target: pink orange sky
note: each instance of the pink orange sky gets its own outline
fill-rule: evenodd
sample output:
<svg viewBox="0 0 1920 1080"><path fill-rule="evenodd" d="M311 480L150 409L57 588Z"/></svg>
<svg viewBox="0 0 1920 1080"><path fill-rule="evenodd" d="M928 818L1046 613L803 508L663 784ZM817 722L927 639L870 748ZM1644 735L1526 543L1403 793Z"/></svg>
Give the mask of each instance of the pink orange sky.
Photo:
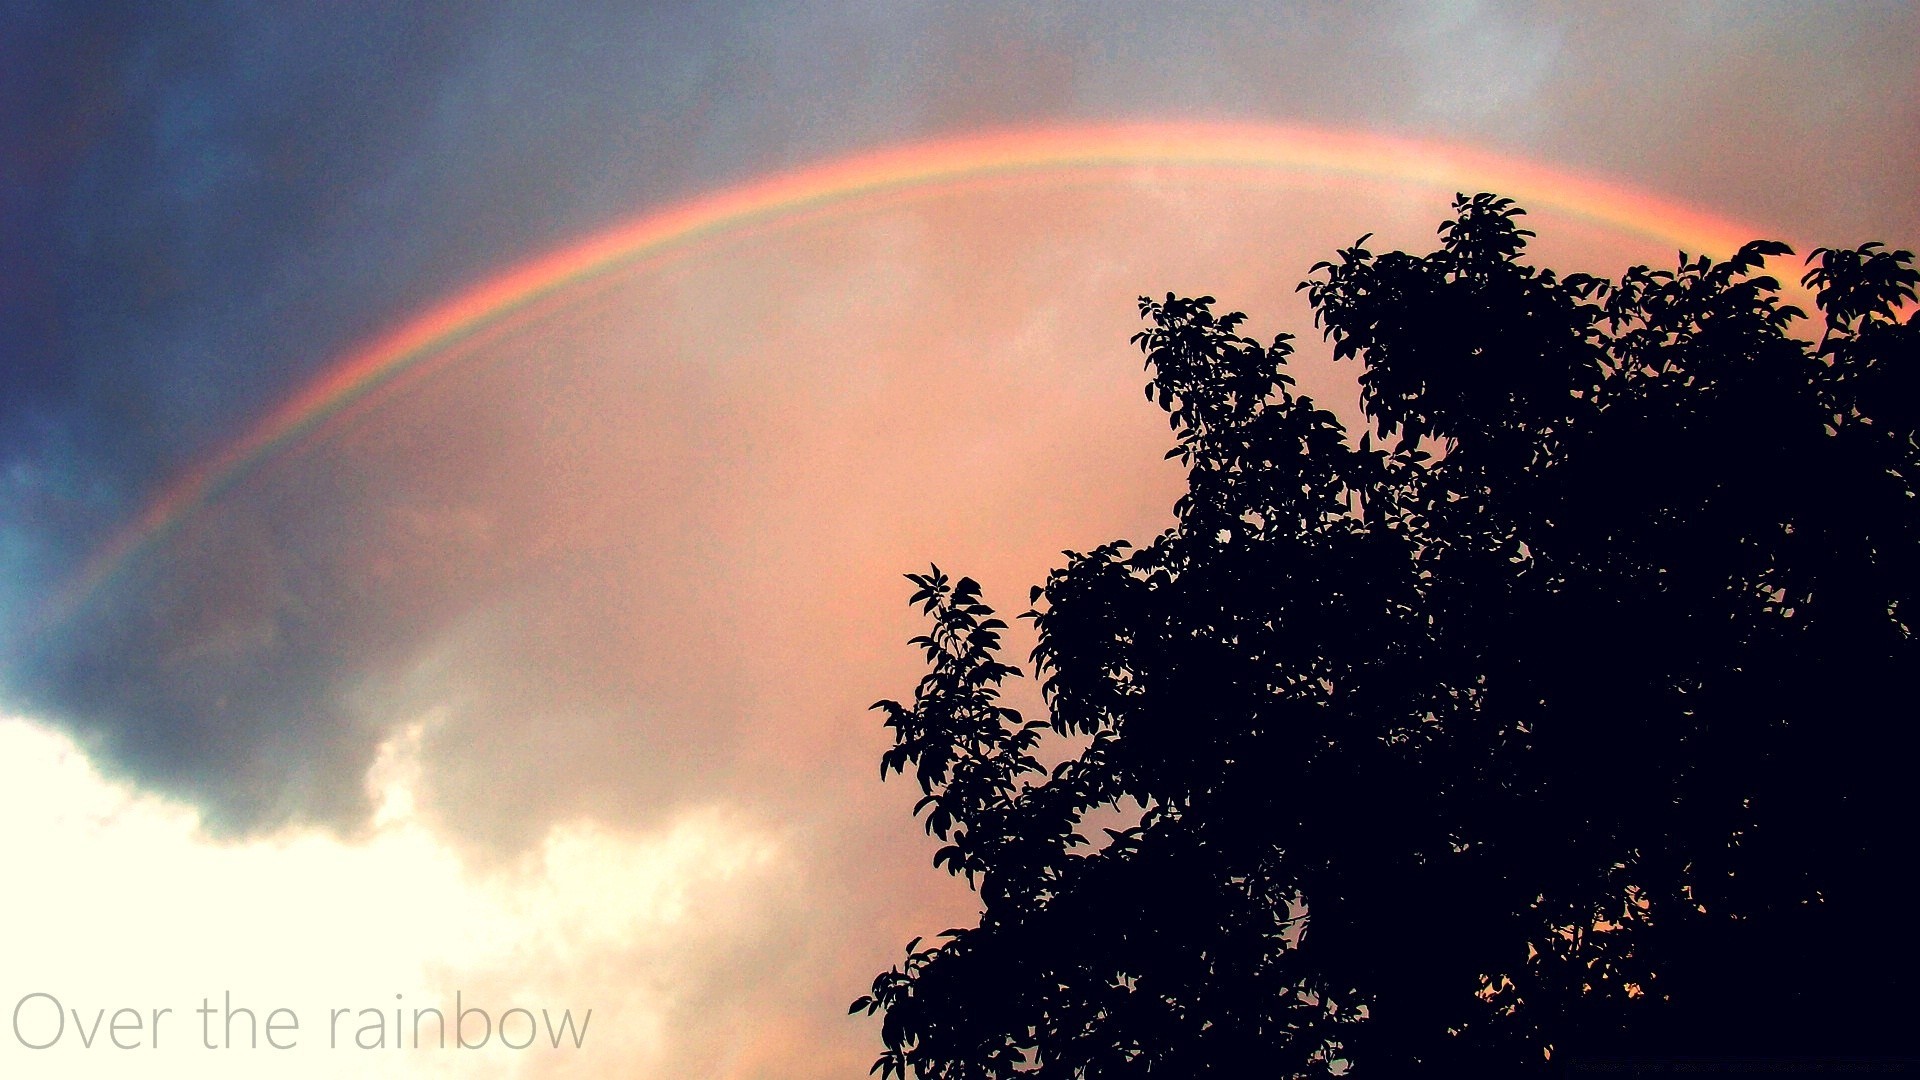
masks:
<svg viewBox="0 0 1920 1080"><path fill-rule="evenodd" d="M578 917L531 929L572 950L594 918L619 922L609 960L517 983L443 945L396 975L419 997L442 981L519 987L602 1006L600 1042L544 1065L615 1073L644 1064L682 1075L856 1075L872 1035L841 1008L909 937L965 917L966 894L929 869L906 789L875 782L882 733L865 705L911 687L914 625L898 575L932 560L980 577L1002 603L1014 603L1059 550L1157 531L1177 490L1162 419L1140 400L1132 296L1142 288L1206 291L1255 312L1256 333L1309 325L1291 289L1309 263L1364 230L1386 243L1426 244L1454 189L1488 178L1539 182L1534 223L1555 255L1607 265L1738 235L1708 218L1543 170L1414 144L1245 128L1095 129L1064 139L994 138L855 160L717 196L520 265L351 354L163 496L111 553L70 620L112 652L151 657L142 692L196 702L197 740L233 746L221 772L229 803L287 823L317 776L375 776L400 746L410 755L400 811L365 783L309 804L362 823L323 855L369 875L410 842L470 867L415 886L491 914L495 905L555 903L587 885L544 865L556 845L586 834L613 874L699 820L711 849L759 853L718 880L689 863L645 888L702 891L705 915L654 923L598 892ZM1351 414L1352 378L1305 342L1301 385ZM1364 165L1367 150L1419 150L1457 166ZM638 990L651 979L692 980L656 1000ZM686 932L698 920L688 956L654 938Z"/></svg>
<svg viewBox="0 0 1920 1080"><path fill-rule="evenodd" d="M891 148L768 177L655 211L516 266L434 306L337 362L237 440L175 479L122 533L105 544L69 591L92 590L113 567L252 464L410 369L452 359L461 340L592 277L638 261L669 259L746 229L781 227L820 212L853 214L890 196L930 197L957 192L1067 182L1090 184L1152 171L1193 180L1273 186L1310 181L1346 181L1372 186L1497 191L1595 226L1689 251L1724 257L1762 231L1633 188L1467 147L1371 134L1269 125L1161 122L1001 131Z"/></svg>

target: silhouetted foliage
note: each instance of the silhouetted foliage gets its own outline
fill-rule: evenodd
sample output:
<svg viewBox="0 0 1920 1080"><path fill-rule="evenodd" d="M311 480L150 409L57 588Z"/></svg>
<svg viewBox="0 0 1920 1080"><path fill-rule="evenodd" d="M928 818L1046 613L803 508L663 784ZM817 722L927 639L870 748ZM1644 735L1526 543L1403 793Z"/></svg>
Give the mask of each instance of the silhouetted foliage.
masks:
<svg viewBox="0 0 1920 1080"><path fill-rule="evenodd" d="M881 772L914 770L938 863L977 885L981 921L914 945L853 1009L884 1013L882 1075L1079 1077L1472 1074L1598 1055L1865 1053L1903 1049L1915 1002L1908 752L1920 566L1920 394L1913 255L1876 246L1815 250L1805 277L1825 320L1804 322L1763 268L1787 246L1755 241L1723 263L1682 255L1675 271L1632 268L1617 282L1529 267L1516 205L1482 194L1458 200L1430 255L1348 248L1302 283L1337 360L1356 360L1368 430L1357 439L1291 385L1288 335L1261 345L1208 298L1141 300L1149 397L1167 412L1189 483L1170 529L1140 548L1121 541L1068 557L1031 596L1047 721L1026 721L1002 704L1001 624L969 578L909 575L933 629L918 641L930 666L911 703L879 702L896 739ZM1141 809L1136 826L1082 837L1083 816L1106 806ZM1064 764L1044 769L1037 751L1057 735Z"/></svg>

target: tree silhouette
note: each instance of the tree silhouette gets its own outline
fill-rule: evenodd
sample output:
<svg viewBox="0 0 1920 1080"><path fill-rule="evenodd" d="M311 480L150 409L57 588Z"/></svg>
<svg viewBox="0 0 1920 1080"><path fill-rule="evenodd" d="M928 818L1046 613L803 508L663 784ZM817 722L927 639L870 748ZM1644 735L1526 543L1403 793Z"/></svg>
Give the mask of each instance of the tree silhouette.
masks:
<svg viewBox="0 0 1920 1080"><path fill-rule="evenodd" d="M938 864L974 883L983 904L979 924L914 944L852 1009L884 1013L879 1073L903 1077L1408 1075L1560 1067L1573 1057L1695 1054L1872 1054L1903 1048L1916 994L1907 865L1915 852L1902 732L1911 725L1920 552L1920 366L1913 255L1876 246L1815 250L1804 279L1825 315L1812 342L1763 265L1788 247L1755 241L1724 263L1682 255L1675 271L1632 268L1618 282L1528 266L1518 206L1487 194L1459 198L1430 255L1347 248L1301 283L1337 360L1357 360L1367 430L1354 442L1333 415L1292 391L1287 334L1261 345L1208 297L1141 301L1148 396L1167 412L1188 483L1171 528L1142 547L1120 541L1068 557L1031 596L1047 720L1026 720L1002 704L1001 623L971 579L909 574L932 629L918 643L930 667L910 704L879 702L895 738L881 772L914 770ZM1088 813L1138 810L1138 825L1082 836Z"/></svg>

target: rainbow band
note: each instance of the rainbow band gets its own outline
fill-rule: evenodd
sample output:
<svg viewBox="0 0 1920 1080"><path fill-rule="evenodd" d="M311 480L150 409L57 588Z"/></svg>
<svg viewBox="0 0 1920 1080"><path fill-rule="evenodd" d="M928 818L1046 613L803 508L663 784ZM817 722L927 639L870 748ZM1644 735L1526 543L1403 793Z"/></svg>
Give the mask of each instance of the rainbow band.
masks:
<svg viewBox="0 0 1920 1080"><path fill-rule="evenodd" d="M1726 255L1757 233L1726 220L1615 185L1464 147L1385 136L1254 124L1133 123L1000 132L940 140L865 153L743 184L652 212L510 269L426 311L338 362L225 449L182 475L95 555L45 613L56 621L68 615L139 551L159 541L187 515L229 487L256 465L400 375L510 315L571 286L640 259L689 247L729 231L885 193L1002 177L1121 168L1237 169L1294 176L1344 177L1453 190L1497 191L1530 206L1560 210L1622 232L1647 236L1693 251Z"/></svg>

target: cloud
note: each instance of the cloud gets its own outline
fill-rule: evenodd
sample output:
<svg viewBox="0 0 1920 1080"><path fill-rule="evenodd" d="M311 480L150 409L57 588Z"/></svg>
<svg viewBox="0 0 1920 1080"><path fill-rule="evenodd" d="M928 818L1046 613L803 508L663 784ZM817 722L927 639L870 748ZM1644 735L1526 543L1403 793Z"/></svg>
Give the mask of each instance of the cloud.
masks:
<svg viewBox="0 0 1920 1080"><path fill-rule="evenodd" d="M1916 23L1898 5L1830 10L1733 4L1601 14L1488 3L1445 17L1426 4L1300 11L1243 4L878 4L850 0L761 11L581 5L537 12L472 4L330 5L297 11L30 4L11 8L0 97L0 190L10 227L0 238L0 343L9 359L0 411L0 531L5 588L27 595L62 576L160 484L354 344L462 284L632 212L753 175L887 142L976 127L1140 115L1249 117L1444 136L1627 179L1739 216L1841 242L1912 236L1920 219L1902 184L1914 169Z"/></svg>
<svg viewBox="0 0 1920 1080"><path fill-rule="evenodd" d="M68 623L37 636L12 678L87 749L89 764L22 750L14 831L20 879L45 883L8 911L11 927L103 925L52 994L66 1000L189 996L208 989L313 991L312 1010L471 986L496 998L590 1003L633 1043L634 1061L691 1076L844 1075L871 1060L871 1028L843 1011L909 938L966 920L972 898L929 868L908 785L875 783L884 734L866 707L918 678L900 574L932 560L982 578L1009 612L1060 550L1157 530L1176 492L1161 417L1139 398L1138 359L1127 346L1137 281L1283 304L1307 252L1354 228L1336 199L1325 216L1271 210L1273 192L1216 193L1148 179L953 194L723 239L695 256L615 280L481 341L440 374L370 403L253 471L124 568ZM111 826L42 825L29 809L86 798ZM21 976L54 975L80 939L62 928ZM1219 229L1217 213L1259 227ZM139 883L164 871L177 890Z"/></svg>
<svg viewBox="0 0 1920 1080"><path fill-rule="evenodd" d="M983 578L1012 606L1062 549L1157 533L1175 496L1163 419L1140 399L1133 298L1142 291L1208 293L1256 313L1255 327L1303 333L1302 386L1353 418L1352 372L1326 365L1294 286L1310 263L1369 229L1384 243L1426 245L1451 193L1270 176L1223 187L1214 178L1145 172L924 193L720 236L672 261L619 274L460 344L442 369L353 408L175 522L64 619L20 642L11 677L16 697L86 736L105 766L201 804L210 828L241 833L312 821L350 828L372 810L359 783L381 741L420 714L447 717L427 737L425 805L479 845L513 849L568 815L639 826L718 789L803 817L868 781L878 732L857 727L873 697L912 683L911 623L894 617L898 575L932 560ZM1548 253L1575 251L1603 272L1665 245L1609 238L1543 211L1536 221Z"/></svg>
<svg viewBox="0 0 1920 1080"><path fill-rule="evenodd" d="M10 827L0 838L0 858L14 883L0 905L9 932L0 952L10 1029L0 1032L0 1068L43 1077L121 1075L135 1058L142 1076L289 1076L588 1075L681 1076L715 1037L702 988L719 989L709 970L752 964L776 919L788 916L778 884L793 877L792 852L780 830L716 800L642 833L581 821L557 824L512 865L465 864L414 808L423 719L385 742L367 779L380 808L368 832L351 840L303 830L237 844L208 839L193 808L104 780L70 739L34 722L0 720L0 810ZM526 1039L519 1015L503 1033L498 1021L515 1006L537 1017L573 1014L576 1035L557 1051L543 1026L538 1050L501 1047ZM493 1034L481 1049L440 1048L440 1025L428 1014L415 1051L414 1010L439 1008L451 1018L456 992L464 1007L484 1010L446 1038L478 1043L483 1020ZM142 1024L125 1023L117 1050L105 1031L84 1045L99 1010L135 1009ZM273 1010L284 1008L275 1039L292 1049L253 1048ZM253 1011L235 1015L228 1046L228 1004Z"/></svg>

